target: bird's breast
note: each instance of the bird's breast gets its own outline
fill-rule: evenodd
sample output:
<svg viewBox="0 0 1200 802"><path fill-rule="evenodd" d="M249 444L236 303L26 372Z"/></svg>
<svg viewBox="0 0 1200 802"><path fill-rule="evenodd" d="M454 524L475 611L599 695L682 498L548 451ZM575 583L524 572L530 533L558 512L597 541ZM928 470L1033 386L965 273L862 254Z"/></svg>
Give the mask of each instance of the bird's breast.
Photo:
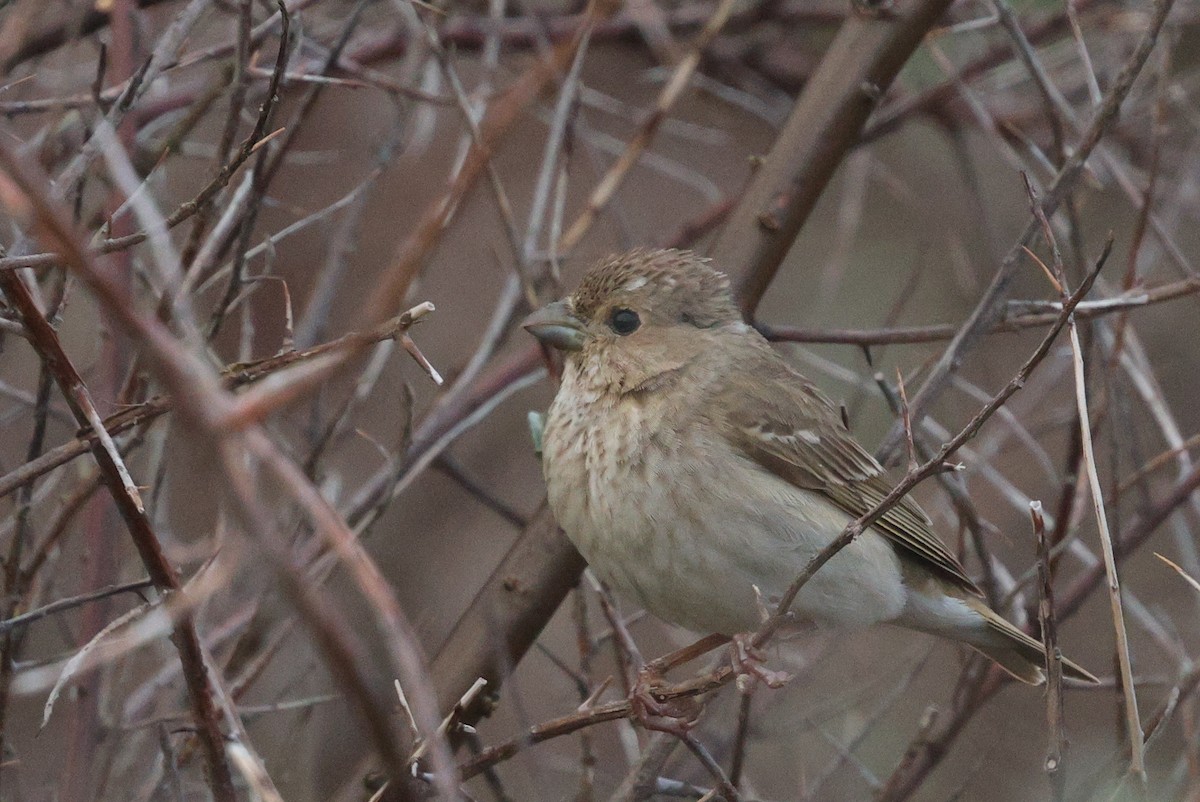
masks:
<svg viewBox="0 0 1200 802"><path fill-rule="evenodd" d="M543 463L550 503L558 521L597 575L616 590L664 620L698 631L740 631L755 624L749 581L745 583L745 594L723 594L720 583L729 576L728 558L720 549L705 548L705 523L696 516L704 495L711 494L719 480L697 428L686 423L686 410L661 410L636 398L573 393L564 385L549 414L543 444ZM722 616L717 608L734 598L733 610Z"/></svg>
<svg viewBox="0 0 1200 802"><path fill-rule="evenodd" d="M645 490L648 470L656 461L650 442L655 423L642 404L632 400L599 395L560 393L550 410L544 438L544 469L552 505L564 528L589 540L603 536L602 530L608 530L630 516L627 511L642 508L639 489Z"/></svg>
<svg viewBox="0 0 1200 802"><path fill-rule="evenodd" d="M605 562L647 558L646 549L653 545L647 522L662 517L660 509L671 486L668 476L670 429L659 410L637 398L616 394L579 391L565 383L548 414L543 446L543 465L551 505L560 523L595 569L606 575Z"/></svg>

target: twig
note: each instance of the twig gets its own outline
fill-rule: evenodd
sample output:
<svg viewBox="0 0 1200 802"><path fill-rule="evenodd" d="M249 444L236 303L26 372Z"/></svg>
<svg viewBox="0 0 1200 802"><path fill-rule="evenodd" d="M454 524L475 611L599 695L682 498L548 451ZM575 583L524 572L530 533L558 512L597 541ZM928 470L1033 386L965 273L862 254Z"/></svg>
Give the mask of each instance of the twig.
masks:
<svg viewBox="0 0 1200 802"><path fill-rule="evenodd" d="M538 173L533 192L525 235L518 254L518 264L522 280L526 281L535 256L550 204L551 187L557 174L565 186L566 163L569 159L572 129L571 124L577 113L578 98L582 84L581 77L584 59L594 26L589 25L584 31L569 69L561 85L548 132ZM559 205L551 222L551 272L557 278L557 255L561 239L558 235L562 210ZM526 292L530 303L536 303L537 298L532 287L527 287Z"/></svg>
<svg viewBox="0 0 1200 802"><path fill-rule="evenodd" d="M967 528L982 574L980 585L992 609L1001 609L1000 596L995 567L984 537L984 523L967 490L966 483L959 471L965 467L961 464L947 463L944 470L936 474L937 479L948 496L963 525ZM895 415L902 415L900 394L885 382L881 374L877 374L876 381ZM933 457L933 446L924 438L912 440L917 455L926 460ZM997 414L1003 419L1015 417L1007 408L1001 408ZM986 403L990 396L980 391L977 398ZM916 461L910 461L910 466Z"/></svg>
<svg viewBox="0 0 1200 802"><path fill-rule="evenodd" d="M658 780L663 767L680 743L678 739L667 733L661 732L653 732L640 755L620 785L611 796L609 802L637 802L646 799L658 790Z"/></svg>
<svg viewBox="0 0 1200 802"><path fill-rule="evenodd" d="M1047 719L1048 743L1044 767L1050 781L1054 802L1061 802L1065 799L1066 787L1066 774L1063 763L1067 745L1064 728L1062 682L1062 654L1058 647L1052 575L1050 568L1049 545L1040 501L1031 501L1029 507L1037 545L1037 565L1039 580L1039 620L1041 637L1044 644L1047 673Z"/></svg>
<svg viewBox="0 0 1200 802"><path fill-rule="evenodd" d="M726 802L740 802L741 797L717 762L703 745L690 733L685 732L678 737L684 744L696 757L716 782L717 785Z"/></svg>
<svg viewBox="0 0 1200 802"><path fill-rule="evenodd" d="M1043 108L1043 114L1051 130L1053 138L1055 163L1061 163L1063 154L1064 136L1062 121L1056 111L1056 103L1062 98L1022 29L1010 5L1004 0L991 0L991 6L995 11L1000 24L1008 34L1021 61L1030 75L1039 94Z"/></svg>
<svg viewBox="0 0 1200 802"><path fill-rule="evenodd" d="M0 633L9 631L15 628L23 626L50 615L75 608L94 601L129 592L134 592L153 587L153 582L147 578L117 585L113 585L91 592L60 600L0 622Z"/></svg>
<svg viewBox="0 0 1200 802"><path fill-rule="evenodd" d="M614 602L610 588L589 573L584 576L591 580L605 618L609 623L613 635L611 642L619 671L622 688L627 695L633 687L630 677L643 669L646 662Z"/></svg>
<svg viewBox="0 0 1200 802"><path fill-rule="evenodd" d="M650 661L646 666L653 672L662 674L706 654L730 641L727 636L716 634L710 634L688 645L677 650Z"/></svg>
<svg viewBox="0 0 1200 802"><path fill-rule="evenodd" d="M574 625L578 655L579 693L582 705L588 698L595 698L592 677L592 665L594 657L594 647L589 628L587 596L584 588L578 586L571 595L572 606L571 611ZM594 802L597 758L590 732L582 731L580 735L579 764L579 789L576 795L577 802ZM601 685L607 683L606 679Z"/></svg>
<svg viewBox="0 0 1200 802"><path fill-rule="evenodd" d="M747 690L740 694L732 755L729 773L729 783L736 788L740 783L745 764L751 718L753 692L757 684L747 686Z"/></svg>
<svg viewBox="0 0 1200 802"><path fill-rule="evenodd" d="M584 727L628 717L631 713L629 702L625 700L587 708L575 713L531 727L519 737L482 750L460 766L461 775L465 781L477 775L488 767L512 758L522 749L578 730Z"/></svg>
<svg viewBox="0 0 1200 802"><path fill-rule="evenodd" d="M917 455L907 394L901 370L897 367L896 371L897 385L897 391L899 402L899 410L905 435L907 462L906 470L912 471L918 466Z"/></svg>
<svg viewBox="0 0 1200 802"><path fill-rule="evenodd" d="M203 656L212 681L216 702L224 714L224 718L230 733L228 751L231 759L238 768L255 795L264 802L283 802L283 798L266 768L263 759L253 745L242 718L241 713L220 674L218 665L208 649L204 647Z"/></svg>
<svg viewBox="0 0 1200 802"><path fill-rule="evenodd" d="M963 325L952 323L894 327L875 329L844 329L816 328L756 323L756 328L768 339L776 342L823 343L869 346L934 342L952 339ZM1191 296L1200 292L1200 279L1190 277L1156 287L1146 289L1124 296L1082 304L1075 311L1076 320L1090 320L1111 314ZM992 324L985 334L1007 333L1042 327L1053 322L1061 302L1049 302L1056 311L1030 312L1004 318Z"/></svg>
<svg viewBox="0 0 1200 802"><path fill-rule="evenodd" d="M439 725L434 735L434 739L446 739L453 731L471 727L462 721L463 711L474 704L487 684L483 678L477 677L470 687L454 705ZM425 755L430 742L421 738L417 744L412 756L412 762L418 761ZM397 691L401 688L397 682ZM407 701L404 708L408 709ZM401 698L404 698L401 691ZM411 719L411 710L409 714Z"/></svg>
<svg viewBox="0 0 1200 802"><path fill-rule="evenodd" d="M1145 778L1142 733L1123 611L1112 538L1109 530L1101 487L1092 446L1091 429L1087 406L1086 386L1082 350L1077 331L1072 322L1069 332L1073 358L1076 397L1085 466L1100 535L1111 610L1116 637L1116 648L1121 673L1122 687L1131 752L1129 771L1144 784Z"/></svg>
<svg viewBox="0 0 1200 802"><path fill-rule="evenodd" d="M1154 556L1174 570L1177 573L1190 585L1200 593L1200 582L1188 574L1180 565L1159 553L1155 551Z"/></svg>
<svg viewBox="0 0 1200 802"><path fill-rule="evenodd" d="M434 461L433 467L441 471L454 480L461 487L484 506L511 525L519 529L524 529L529 523L528 519L468 473L466 469L455 459L446 453Z"/></svg>

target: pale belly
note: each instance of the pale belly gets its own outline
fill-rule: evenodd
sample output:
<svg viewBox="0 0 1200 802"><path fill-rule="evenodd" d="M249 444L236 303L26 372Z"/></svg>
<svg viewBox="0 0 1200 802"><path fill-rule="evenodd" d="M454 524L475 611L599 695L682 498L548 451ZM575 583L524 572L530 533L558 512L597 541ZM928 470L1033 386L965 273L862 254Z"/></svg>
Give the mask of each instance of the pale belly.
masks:
<svg viewBox="0 0 1200 802"><path fill-rule="evenodd" d="M544 467L551 506L560 524L596 573L619 593L665 621L696 631L730 634L752 630L761 622L755 587L768 605L780 596L814 556L842 531L849 518L821 496L789 485L747 460L718 464L700 432L685 432L671 440L645 432L662 431L635 408L606 410L612 418L604 428L585 430L576 424L580 419L596 420L598 415L575 416L553 409L545 443ZM826 564L801 591L793 608L799 618L827 625L857 627L898 618L907 596L897 555L882 536L870 530ZM586 476L586 483L564 481L567 476ZM610 433L601 443L598 430Z"/></svg>

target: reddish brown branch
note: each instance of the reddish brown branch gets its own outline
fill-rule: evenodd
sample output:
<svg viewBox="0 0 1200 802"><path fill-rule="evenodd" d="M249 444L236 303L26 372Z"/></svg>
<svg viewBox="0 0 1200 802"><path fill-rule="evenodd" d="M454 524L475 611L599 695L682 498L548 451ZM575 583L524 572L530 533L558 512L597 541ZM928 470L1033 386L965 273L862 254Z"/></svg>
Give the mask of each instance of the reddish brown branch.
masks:
<svg viewBox="0 0 1200 802"><path fill-rule="evenodd" d="M1047 718L1048 744L1044 767L1049 779L1055 802L1063 802L1066 792L1066 773L1062 767L1067 745L1064 726L1062 656L1058 646L1057 620L1050 562L1050 550L1041 503L1030 502L1030 512L1037 545L1037 566L1039 582L1038 618L1040 634L1045 650L1047 677Z"/></svg>
<svg viewBox="0 0 1200 802"><path fill-rule="evenodd" d="M102 424L85 384L63 348L55 331L38 308L22 275L14 271L1 271L0 289L19 314L34 347L49 369L81 427L98 428L92 450L104 481L132 537L134 544L155 588L166 595L181 589L179 576L165 555L127 470ZM215 797L222 802L235 802L236 794L201 647L191 613L183 613L175 623L173 639L178 649L199 738L203 747L210 781Z"/></svg>
<svg viewBox="0 0 1200 802"><path fill-rule="evenodd" d="M153 586L153 582L148 579L141 579L135 581L106 587L99 590L59 600L0 622L0 632L7 632L13 629L24 626L48 616L76 608L89 603L124 593L136 592Z"/></svg>

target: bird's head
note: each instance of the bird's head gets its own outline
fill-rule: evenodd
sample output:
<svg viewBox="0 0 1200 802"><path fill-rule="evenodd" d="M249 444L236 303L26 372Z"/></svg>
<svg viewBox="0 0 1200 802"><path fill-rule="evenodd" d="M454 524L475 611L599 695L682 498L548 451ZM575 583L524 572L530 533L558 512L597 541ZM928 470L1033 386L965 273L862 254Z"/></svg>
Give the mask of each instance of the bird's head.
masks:
<svg viewBox="0 0 1200 802"><path fill-rule="evenodd" d="M658 381L675 376L732 330L742 331L746 328L732 298L728 278L693 253L674 250L636 250L606 259L590 269L574 293L533 313L522 326L546 345L565 351L567 363L596 388L624 393L644 389Z"/></svg>

